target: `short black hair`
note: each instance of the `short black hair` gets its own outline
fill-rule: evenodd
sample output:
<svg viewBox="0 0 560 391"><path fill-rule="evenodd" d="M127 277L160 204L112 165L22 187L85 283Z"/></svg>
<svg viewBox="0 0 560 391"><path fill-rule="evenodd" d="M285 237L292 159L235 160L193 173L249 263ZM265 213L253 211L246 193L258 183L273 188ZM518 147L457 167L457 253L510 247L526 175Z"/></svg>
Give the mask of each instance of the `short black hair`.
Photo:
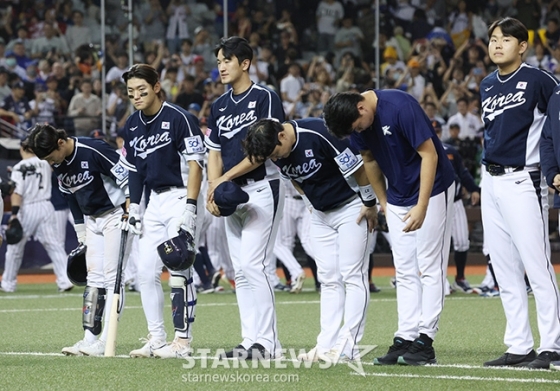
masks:
<svg viewBox="0 0 560 391"><path fill-rule="evenodd" d="M128 80L132 78L136 78L145 80L153 89L159 81L159 74L156 69L151 66L147 64L136 64L131 66L127 71L123 73L122 77L126 85ZM157 94L160 99L164 100L163 89Z"/></svg>
<svg viewBox="0 0 560 391"><path fill-rule="evenodd" d="M330 133L340 139L348 137L353 131L352 125L360 116L357 106L357 104L365 99L359 92L341 92L331 96L325 105L323 112L323 117Z"/></svg>
<svg viewBox="0 0 560 391"><path fill-rule="evenodd" d="M251 163L261 163L268 159L276 147L281 144L278 138L278 134L284 130L283 126L279 121L272 119L261 119L250 126L243 144L244 151Z"/></svg>
<svg viewBox="0 0 560 391"><path fill-rule="evenodd" d="M524 42L528 42L528 31L526 27L522 22L517 19L509 17L507 17L494 21L490 26L488 30L488 38L490 39L494 31L499 26L504 36L511 36L517 39L519 43Z"/></svg>
<svg viewBox="0 0 560 391"><path fill-rule="evenodd" d="M22 144L22 145L26 151L34 153L39 159L43 159L59 148L58 141L59 139L67 140L68 136L65 130L61 129L57 129L51 125L47 124L37 124L29 129L29 135Z"/></svg>
<svg viewBox="0 0 560 391"><path fill-rule="evenodd" d="M222 38L215 48L214 51L215 56L217 57L220 50L222 50L224 58L229 59L233 56L237 57L239 64L241 64L244 60L248 60L252 63L253 55L253 50L250 45L248 41L244 38L236 36L233 36L228 38Z"/></svg>

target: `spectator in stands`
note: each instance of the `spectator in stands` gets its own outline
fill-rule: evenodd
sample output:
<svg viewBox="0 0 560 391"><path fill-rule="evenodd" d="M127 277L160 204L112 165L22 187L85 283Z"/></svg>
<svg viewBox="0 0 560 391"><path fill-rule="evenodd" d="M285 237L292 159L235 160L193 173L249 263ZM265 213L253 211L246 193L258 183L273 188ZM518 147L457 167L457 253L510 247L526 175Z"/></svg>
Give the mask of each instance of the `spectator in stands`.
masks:
<svg viewBox="0 0 560 391"><path fill-rule="evenodd" d="M414 12L412 20L409 26L410 40L413 41L424 38L429 34L433 27L433 25L428 22L426 14L423 9L417 8Z"/></svg>
<svg viewBox="0 0 560 391"><path fill-rule="evenodd" d="M335 53L337 56L338 64L344 53L351 52L356 57L361 57L361 42L364 38L363 32L355 25L352 17L348 15L343 17L341 26L336 32L334 40Z"/></svg>
<svg viewBox="0 0 560 391"><path fill-rule="evenodd" d="M209 9L207 4L206 4L205 0L188 1L187 16L186 20L189 32L189 36L193 37L195 34L195 29L199 26L207 26L212 25L216 15L215 15L214 11Z"/></svg>
<svg viewBox="0 0 560 391"><path fill-rule="evenodd" d="M17 64L17 60L15 56L15 53L11 52L10 53L6 53L4 60L4 64L3 64L8 71L12 74L18 75L17 76L21 79L25 79L26 75L26 73L25 68L23 68Z"/></svg>
<svg viewBox="0 0 560 391"><path fill-rule="evenodd" d="M485 65L490 62L487 51L486 44L482 40L479 39L475 40L466 40L464 44L459 47L455 53L454 57L455 59L460 58L462 59L462 69L464 74L467 75L470 73L471 69L477 67L479 61L483 61Z"/></svg>
<svg viewBox="0 0 560 391"><path fill-rule="evenodd" d="M161 88L165 91L166 95L166 100L170 102L175 102L177 96L179 92L179 85L177 81L178 68L172 66L166 69L165 76L163 81L161 81Z"/></svg>
<svg viewBox="0 0 560 391"><path fill-rule="evenodd" d="M58 92L67 90L69 85L69 78L66 73L66 69L61 62L54 62L52 66L52 72L51 76L56 80L57 84L57 88Z"/></svg>
<svg viewBox="0 0 560 391"><path fill-rule="evenodd" d="M188 38L181 41L181 50L179 54L181 61L183 65L182 70L183 68L184 72L192 75L194 74L194 59L197 55L192 52L193 43L191 39ZM185 75L183 77L178 79L181 81L183 80Z"/></svg>
<svg viewBox="0 0 560 391"><path fill-rule="evenodd" d="M369 63L375 63L375 53L372 49L372 43L374 42L376 29L376 19L372 4L368 2L364 4L361 4L359 10L356 21L356 24L360 29L364 35L364 39L362 41L362 52L365 60Z"/></svg>
<svg viewBox="0 0 560 391"><path fill-rule="evenodd" d="M168 18L168 22L166 34L166 40L168 49L170 54L177 53L180 49L180 44L182 39L189 38L189 33L187 23L188 5L184 4L181 0L171 0L166 10L166 13Z"/></svg>
<svg viewBox="0 0 560 391"><path fill-rule="evenodd" d="M102 112L102 103L100 98L92 93L92 81L89 79L83 79L80 85L81 92L73 96L68 107L68 117L74 117L74 127L76 136L88 136L92 130L99 129L101 125L100 116Z"/></svg>
<svg viewBox="0 0 560 391"><path fill-rule="evenodd" d="M280 81L280 89L283 106L287 118L291 118L290 114L294 114L295 107L305 83L304 79L301 76L301 70L300 65L294 62L288 67L288 75Z"/></svg>
<svg viewBox="0 0 560 391"><path fill-rule="evenodd" d="M5 98L0 109L0 117L15 126L20 130L20 136L25 134L26 130L31 126L31 119L33 115L28 100L25 96L25 88L23 82L17 81L11 86L12 94Z"/></svg>
<svg viewBox="0 0 560 391"><path fill-rule="evenodd" d="M135 8L136 16L140 23L139 32L138 43L145 51L155 51L155 45L157 41L165 36L168 21L168 17L159 0L147 0L139 6Z"/></svg>
<svg viewBox="0 0 560 391"><path fill-rule="evenodd" d="M458 112L454 115L448 118L448 124L457 123L460 127L460 131L459 138L463 140L469 138L469 139L480 138L484 125L479 116L474 115L468 111L469 107L469 99L465 97L457 98L457 108Z"/></svg>
<svg viewBox="0 0 560 391"><path fill-rule="evenodd" d="M57 112L56 102L46 94L46 86L42 84L36 84L34 92L35 94L35 98L29 102L33 117L33 124L38 123L47 123L54 126L55 124L55 116Z"/></svg>
<svg viewBox="0 0 560 391"><path fill-rule="evenodd" d="M516 0L513 6L516 11L516 18L526 26L528 30L536 31L540 28L541 8L541 2L532 0ZM497 19L497 15L488 20L493 20ZM550 14L550 11L547 11L547 14Z"/></svg>
<svg viewBox="0 0 560 391"><path fill-rule="evenodd" d="M448 131L449 137L442 141L446 144L452 145L454 148L459 149L461 145L461 140L459 136L461 130L459 124L455 123L450 123L448 127Z"/></svg>
<svg viewBox="0 0 560 391"><path fill-rule="evenodd" d="M15 42L12 49L9 53L13 53L13 54L16 59L17 64L24 69L27 69L27 67L33 60L26 55L25 48L23 41L18 41L16 42Z"/></svg>
<svg viewBox="0 0 560 391"><path fill-rule="evenodd" d="M255 52L254 53L253 60L249 69L249 76L252 81L257 84L267 84L267 80L269 79L269 61L271 54L269 49L267 49L268 59L267 57L263 58Z"/></svg>
<svg viewBox="0 0 560 391"><path fill-rule="evenodd" d="M204 61L204 72L210 72L215 66L215 58L214 51L215 43L212 36L207 29L199 25L195 30L195 36L193 41L193 45L192 49L193 53L202 57Z"/></svg>
<svg viewBox="0 0 560 391"><path fill-rule="evenodd" d="M447 31L449 31L455 47L460 47L463 43L469 39L471 28L472 30L471 20L471 16L467 9L467 4L465 0L460 0L457 4L455 8L449 16L448 20Z"/></svg>
<svg viewBox="0 0 560 391"><path fill-rule="evenodd" d="M72 25L67 26L65 35L70 51L75 54L76 50L83 45L89 45L92 41L92 37L91 32L89 27L84 24L84 15L80 10L76 10L72 12Z"/></svg>
<svg viewBox="0 0 560 391"><path fill-rule="evenodd" d="M535 37L533 46L534 50L534 54L526 58L525 62L528 64L538 68L546 70L554 74L558 66L558 62L552 55L547 53L545 48L543 44L539 38ZM557 44L556 42L552 48L553 52L556 48Z"/></svg>
<svg viewBox="0 0 560 391"><path fill-rule="evenodd" d="M35 39L32 46L31 55L32 58L53 58L62 56L68 58L70 53L70 50L64 38L64 36L60 37L56 35L57 30L54 27L52 22L44 22L43 31L43 36Z"/></svg>
<svg viewBox="0 0 560 391"><path fill-rule="evenodd" d="M6 97L10 96L12 92L8 82L9 74L8 70L0 65L0 103L2 103Z"/></svg>
<svg viewBox="0 0 560 391"><path fill-rule="evenodd" d="M187 74L181 84L181 88L179 93L176 98L175 103L186 110L193 103L197 103L198 105L202 106L204 102L204 97L199 91L195 89L195 79L193 75Z"/></svg>
<svg viewBox="0 0 560 391"><path fill-rule="evenodd" d="M560 29L559 22L558 18L553 17L549 17L544 34L543 43L549 53L553 50L553 46L559 41L560 37Z"/></svg>
<svg viewBox="0 0 560 391"><path fill-rule="evenodd" d="M123 82L119 82L115 84L113 89L117 97L107 109L107 113L111 118L112 125L111 126L111 134L120 134L126 122L126 120L130 114L130 106L126 86Z"/></svg>
<svg viewBox="0 0 560 391"><path fill-rule="evenodd" d="M335 51L334 42L336 33L338 29L338 25L344 14L344 9L341 3L335 0L321 0L318 5L316 12L316 19L318 35L317 51L323 55L330 51Z"/></svg>
<svg viewBox="0 0 560 391"><path fill-rule="evenodd" d="M24 46L26 56L31 57L31 51L33 40L28 37L28 30L24 24L20 24L17 28L17 37L10 40L6 46L7 51L13 50L14 45L18 42L22 42Z"/></svg>
<svg viewBox="0 0 560 391"><path fill-rule="evenodd" d="M62 116L66 113L69 102L62 97L58 89L58 85L59 83L55 77L51 75L46 80L46 96L55 101L55 107L57 111L55 115L55 120L57 121L57 125L60 126L62 125Z"/></svg>
<svg viewBox="0 0 560 391"><path fill-rule="evenodd" d="M407 70L396 83L396 88L401 88L410 94L420 102L426 85L426 81L425 77L421 74L421 64L417 59L413 57L408 61L407 66Z"/></svg>
<svg viewBox="0 0 560 391"><path fill-rule="evenodd" d="M381 73L385 78L394 80L392 82L396 82L407 69L407 68L404 62L398 59L397 49L391 46L387 46L384 51L383 54L384 63L381 64Z"/></svg>
<svg viewBox="0 0 560 391"><path fill-rule="evenodd" d="M127 70L129 63L129 58L127 53L123 50L116 53L117 57L117 64L111 68L109 70L106 75L106 83L110 83L114 81L122 81L122 77L123 73Z"/></svg>

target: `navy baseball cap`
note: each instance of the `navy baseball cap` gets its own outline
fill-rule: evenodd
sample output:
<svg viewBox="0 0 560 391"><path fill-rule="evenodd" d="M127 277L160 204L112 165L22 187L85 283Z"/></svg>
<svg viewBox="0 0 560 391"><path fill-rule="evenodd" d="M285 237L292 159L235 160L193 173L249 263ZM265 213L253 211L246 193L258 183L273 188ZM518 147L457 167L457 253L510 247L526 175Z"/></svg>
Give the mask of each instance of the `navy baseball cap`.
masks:
<svg viewBox="0 0 560 391"><path fill-rule="evenodd" d="M197 103L192 103L188 106L188 110L192 110L199 111L201 110L201 106Z"/></svg>
<svg viewBox="0 0 560 391"><path fill-rule="evenodd" d="M226 181L217 186L214 192L214 201L219 208L221 216L229 216L234 213L238 205L249 201L249 195L237 184L231 181Z"/></svg>

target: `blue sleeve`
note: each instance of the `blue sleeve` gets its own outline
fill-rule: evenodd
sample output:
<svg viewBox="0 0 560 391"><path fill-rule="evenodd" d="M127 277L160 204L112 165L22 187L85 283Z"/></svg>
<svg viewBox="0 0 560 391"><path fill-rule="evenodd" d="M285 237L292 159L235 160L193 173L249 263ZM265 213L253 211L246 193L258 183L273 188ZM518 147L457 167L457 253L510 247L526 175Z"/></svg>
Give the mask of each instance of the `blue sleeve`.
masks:
<svg viewBox="0 0 560 391"><path fill-rule="evenodd" d="M359 133L353 132L350 136L350 143L353 148L358 151L364 151L369 150L363 138Z"/></svg>
<svg viewBox="0 0 560 391"><path fill-rule="evenodd" d="M326 137L322 142L323 150L328 159L334 159L342 175L346 178L353 174L363 165L363 161L361 155L357 154L355 148L353 148L347 140L340 140L328 133Z"/></svg>
<svg viewBox="0 0 560 391"><path fill-rule="evenodd" d="M410 143L413 148L417 150L419 146L427 140L435 136L435 132L428 118L417 101L410 102L405 102L397 114L399 130Z"/></svg>
<svg viewBox="0 0 560 391"><path fill-rule="evenodd" d="M557 79L551 74L545 71L542 72L544 73L543 78L544 80L539 84L541 88L537 106L541 112L546 112L548 107L549 102L552 97L554 91L558 84Z"/></svg>
<svg viewBox="0 0 560 391"><path fill-rule="evenodd" d="M547 183L549 187L553 188L552 184L555 176L560 172L558 165L558 160L555 151L553 132L558 132L558 127L560 124L560 120L557 115L560 111L560 95L557 93L553 93L548 103L547 116L542 130L540 142L540 153L541 167ZM557 87L556 92L560 91Z"/></svg>
<svg viewBox="0 0 560 391"><path fill-rule="evenodd" d="M124 188L128 185L129 170L125 166L120 160L120 156L109 144L104 141L100 141L96 146L96 153L93 154L93 159L100 168L100 171L106 175L111 177L119 187Z"/></svg>
<svg viewBox="0 0 560 391"><path fill-rule="evenodd" d="M78 203L74 194L68 194L67 197L68 204L74 220L75 225L76 224L83 224L85 220L84 221L84 216L82 211Z"/></svg>
<svg viewBox="0 0 560 391"><path fill-rule="evenodd" d="M200 130L198 119L192 115L188 115L177 120L179 122L172 128L176 131L176 135L175 139L177 150L184 154L187 160L195 160L204 161L206 150L204 142L204 138L201 129Z"/></svg>
<svg viewBox="0 0 560 391"><path fill-rule="evenodd" d="M208 135L205 139L206 148L210 149L220 151L221 147L220 136L218 127L216 123L214 112L216 108L216 102L214 102L211 107L211 111L210 115L208 119Z"/></svg>
<svg viewBox="0 0 560 391"><path fill-rule="evenodd" d="M285 122L285 116L282 104L280 99L274 91L266 89L267 93L263 93L264 99L258 107L257 118L273 118L277 119L281 122Z"/></svg>
<svg viewBox="0 0 560 391"><path fill-rule="evenodd" d="M457 154L458 158L457 165L459 166L459 170L458 175L461 181L461 185L465 187L470 193L475 192L480 192L481 190L479 186L475 183L474 179L468 170L465 166L462 159L459 154Z"/></svg>

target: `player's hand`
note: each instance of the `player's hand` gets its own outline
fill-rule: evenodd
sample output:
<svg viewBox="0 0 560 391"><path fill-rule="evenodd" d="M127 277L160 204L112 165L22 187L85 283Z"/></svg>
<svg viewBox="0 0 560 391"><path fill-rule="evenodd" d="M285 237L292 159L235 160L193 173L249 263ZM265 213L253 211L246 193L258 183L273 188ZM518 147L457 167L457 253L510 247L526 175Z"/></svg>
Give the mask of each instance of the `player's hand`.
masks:
<svg viewBox="0 0 560 391"><path fill-rule="evenodd" d="M409 212L405 215L402 221L408 224L403 228L403 232L411 232L417 230L421 228L426 215L427 207L423 207L418 205L413 206Z"/></svg>
<svg viewBox="0 0 560 391"><path fill-rule="evenodd" d="M472 206L479 204L480 200L480 193L478 192L472 192L471 195L471 205L474 205Z"/></svg>
<svg viewBox="0 0 560 391"><path fill-rule="evenodd" d="M374 232L373 231L377 225L377 219L378 213L377 208L375 205L371 207L367 207L363 204L361 207L360 213L356 222L358 224L363 220L361 219L366 219L369 233L370 232Z"/></svg>
<svg viewBox="0 0 560 391"><path fill-rule="evenodd" d="M227 178L222 175L222 176L219 177L211 181L208 181L207 199L207 203L213 201L214 190L215 190L217 186L223 182L227 181Z"/></svg>
<svg viewBox="0 0 560 391"><path fill-rule="evenodd" d="M213 199L212 200L207 202L206 205L206 209L213 215L217 217L220 217L221 215L220 211Z"/></svg>
<svg viewBox="0 0 560 391"><path fill-rule="evenodd" d="M86 225L83 223L79 224L75 224L74 227L77 237L78 242L81 244L85 244L86 240Z"/></svg>
<svg viewBox="0 0 560 391"><path fill-rule="evenodd" d="M188 232L195 238L196 224L197 209L196 205L187 203L184 211L177 227L177 232L181 229Z"/></svg>
<svg viewBox="0 0 560 391"><path fill-rule="evenodd" d="M128 231L129 229L128 217L129 217L128 213L123 213L122 217L121 215L121 220L120 227L121 231Z"/></svg>
<svg viewBox="0 0 560 391"><path fill-rule="evenodd" d="M140 210L140 205L133 203L129 204L128 217L128 230L132 233L136 235L140 235L142 231L141 223Z"/></svg>
<svg viewBox="0 0 560 391"><path fill-rule="evenodd" d="M554 177L553 181L553 185L557 191L560 191L560 174L556 174Z"/></svg>

